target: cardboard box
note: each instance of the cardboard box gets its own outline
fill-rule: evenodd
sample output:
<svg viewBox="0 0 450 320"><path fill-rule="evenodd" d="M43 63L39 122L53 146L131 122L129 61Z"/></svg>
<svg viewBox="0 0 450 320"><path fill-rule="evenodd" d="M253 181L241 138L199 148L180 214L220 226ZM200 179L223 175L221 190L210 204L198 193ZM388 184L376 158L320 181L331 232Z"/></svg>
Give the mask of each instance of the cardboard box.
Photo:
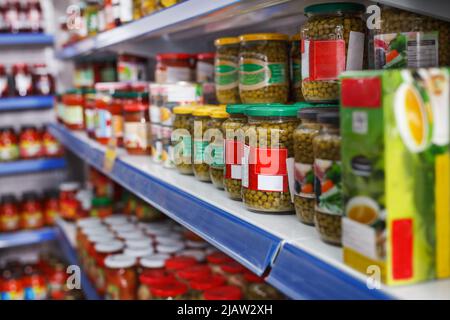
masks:
<svg viewBox="0 0 450 320"><path fill-rule="evenodd" d="M344 204L343 233L343 257L346 264L368 275L379 269L382 281L388 284L401 284L412 283L450 276L450 149L449 145L450 101L450 69L434 69L346 72L341 77L341 115L343 192Z"/></svg>

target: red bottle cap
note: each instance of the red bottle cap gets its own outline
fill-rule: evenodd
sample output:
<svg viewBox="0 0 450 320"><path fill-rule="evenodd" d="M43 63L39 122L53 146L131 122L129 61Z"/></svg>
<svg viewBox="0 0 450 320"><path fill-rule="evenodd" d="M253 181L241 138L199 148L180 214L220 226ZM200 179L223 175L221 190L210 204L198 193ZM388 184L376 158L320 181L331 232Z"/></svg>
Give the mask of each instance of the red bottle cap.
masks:
<svg viewBox="0 0 450 320"><path fill-rule="evenodd" d="M161 297L165 298L178 296L186 293L188 289L186 285L177 281L172 281L174 282L171 282L160 285L153 287L151 287L151 292L153 296Z"/></svg>
<svg viewBox="0 0 450 320"><path fill-rule="evenodd" d="M206 257L206 258L209 263L216 264L222 264L233 261L230 257L221 252L214 252Z"/></svg>
<svg viewBox="0 0 450 320"><path fill-rule="evenodd" d="M228 262L224 264L220 265L221 270L227 273L235 274L242 273L245 271L245 268L240 264L234 261L232 262Z"/></svg>
<svg viewBox="0 0 450 320"><path fill-rule="evenodd" d="M157 60L185 60L193 58L193 55L188 53L162 53L157 55Z"/></svg>
<svg viewBox="0 0 450 320"><path fill-rule="evenodd" d="M215 52L207 52L203 53L198 53L197 55L197 59L199 60L214 59L215 57Z"/></svg>
<svg viewBox="0 0 450 320"><path fill-rule="evenodd" d="M226 278L220 275L210 275L206 277L200 278L190 281L190 287L195 290L198 290L203 291L211 289L225 285Z"/></svg>
<svg viewBox="0 0 450 320"><path fill-rule="evenodd" d="M192 266L197 264L197 260L196 259L192 257L178 256L179 257L174 257L167 260L166 259L165 267L169 270L175 270L173 271L184 269Z"/></svg>
<svg viewBox="0 0 450 320"><path fill-rule="evenodd" d="M162 285L176 281L175 277L171 274L169 274L163 270L147 270L142 272L139 278L140 282L147 285L152 287L154 286L158 286Z"/></svg>
<svg viewBox="0 0 450 320"><path fill-rule="evenodd" d="M179 278L186 280L191 280L199 278L202 278L211 274L211 269L209 266L205 265L195 265L184 269L178 270L176 273Z"/></svg>

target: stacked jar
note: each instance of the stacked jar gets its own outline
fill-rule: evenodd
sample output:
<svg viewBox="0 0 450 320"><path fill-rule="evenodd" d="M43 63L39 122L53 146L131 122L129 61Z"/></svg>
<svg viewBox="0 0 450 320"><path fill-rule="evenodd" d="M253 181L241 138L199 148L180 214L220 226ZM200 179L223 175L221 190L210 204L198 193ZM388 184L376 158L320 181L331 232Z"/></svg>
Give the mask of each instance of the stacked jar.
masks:
<svg viewBox="0 0 450 320"><path fill-rule="evenodd" d="M83 90L79 89L73 89L68 91L62 96L62 101L64 105L64 117L63 121L66 126L71 130L84 130L84 119L83 114L84 114L83 110L84 102Z"/></svg>
<svg viewBox="0 0 450 320"><path fill-rule="evenodd" d="M207 132L208 126L207 126L212 109L207 107L200 107L193 111L192 115L193 117L193 129L191 133L193 141L192 164L194 175L198 180L206 182L210 182L211 180L209 172L209 166L206 162L205 157L205 150L209 143L209 140L204 137L206 130Z"/></svg>
<svg viewBox="0 0 450 320"><path fill-rule="evenodd" d="M96 111L95 115L96 119L95 124L95 137L98 142L105 145L109 143L111 139L115 139L116 144L120 146L122 141L123 133L123 108L122 106L120 92L117 91L110 95L99 92L96 99Z"/></svg>
<svg viewBox="0 0 450 320"><path fill-rule="evenodd" d="M150 119L148 97L148 93L133 92L131 93L123 93L124 124L124 144L125 148L129 154L138 155L151 155L151 138Z"/></svg>
<svg viewBox="0 0 450 320"><path fill-rule="evenodd" d="M217 53L215 59L215 78L216 96L220 104L235 104L240 103L239 88L239 75L238 71L239 61L239 38L231 37L220 38L215 41L215 45L217 49Z"/></svg>
<svg viewBox="0 0 450 320"><path fill-rule="evenodd" d="M183 174L192 175L193 171L191 159L192 157L192 138L191 134L193 131L193 121L192 114L196 108L192 106L179 106L172 109L175 116L173 126L174 131L172 137L172 141L174 149L174 164L179 173Z"/></svg>
<svg viewBox="0 0 450 320"><path fill-rule="evenodd" d="M216 110L211 113L210 118L207 124L209 131L208 137L210 137L210 143L208 147L208 152L206 152L206 156L209 157L208 161L209 165L209 169L210 177L211 181L216 188L220 189L224 189L224 138L223 123L228 119L229 115L226 111L220 110Z"/></svg>

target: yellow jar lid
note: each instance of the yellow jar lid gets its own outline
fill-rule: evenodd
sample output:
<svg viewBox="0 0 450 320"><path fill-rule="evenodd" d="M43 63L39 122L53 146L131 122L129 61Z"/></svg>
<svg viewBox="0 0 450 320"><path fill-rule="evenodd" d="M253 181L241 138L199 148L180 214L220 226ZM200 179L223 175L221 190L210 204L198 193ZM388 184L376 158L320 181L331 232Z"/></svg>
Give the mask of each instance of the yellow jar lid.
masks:
<svg viewBox="0 0 450 320"><path fill-rule="evenodd" d="M268 40L288 41L289 40L289 36L284 34L276 33L259 33L255 34L249 34L241 35L239 38L241 42L255 41Z"/></svg>
<svg viewBox="0 0 450 320"><path fill-rule="evenodd" d="M200 108L196 108L192 113L193 116L210 116L211 112L212 112L211 108L205 107L198 107Z"/></svg>
<svg viewBox="0 0 450 320"><path fill-rule="evenodd" d="M192 114L196 107L194 106L178 106L173 108L173 113L176 114L181 114L179 115L188 114Z"/></svg>
<svg viewBox="0 0 450 320"><path fill-rule="evenodd" d="M236 44L240 42L238 37L225 37L223 38L219 38L215 40L215 46L228 45L232 44Z"/></svg>
<svg viewBox="0 0 450 320"><path fill-rule="evenodd" d="M212 118L221 119L225 119L229 117L229 115L226 111L222 110L216 110L212 112L210 117Z"/></svg>

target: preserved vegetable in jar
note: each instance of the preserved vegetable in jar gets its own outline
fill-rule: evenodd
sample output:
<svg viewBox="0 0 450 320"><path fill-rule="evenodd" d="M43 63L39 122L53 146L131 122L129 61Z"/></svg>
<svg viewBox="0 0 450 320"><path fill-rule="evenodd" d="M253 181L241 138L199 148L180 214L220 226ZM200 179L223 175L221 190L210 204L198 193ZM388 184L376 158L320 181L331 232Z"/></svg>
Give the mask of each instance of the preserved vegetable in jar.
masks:
<svg viewBox="0 0 450 320"><path fill-rule="evenodd" d="M42 142L42 138L41 134L37 128L33 126L25 125L27 126L22 126L21 131L19 137L19 151L21 159L32 159L37 158L42 156L43 148Z"/></svg>
<svg viewBox="0 0 450 320"><path fill-rule="evenodd" d="M209 274L209 275L194 279L189 282L190 292L190 299L195 300L204 300L204 292L211 289L224 286L226 281L225 277L215 274Z"/></svg>
<svg viewBox="0 0 450 320"><path fill-rule="evenodd" d="M138 300L152 300L153 296L151 290L151 288L160 286L176 282L174 275L166 272L162 269L158 269L156 270L146 270L141 273L139 277L140 284L137 292L137 296Z"/></svg>
<svg viewBox="0 0 450 320"><path fill-rule="evenodd" d="M81 205L79 201L76 197L80 187L79 183L75 182L66 182L59 185L60 197L60 214L63 219L70 220L76 220L78 215L78 211Z"/></svg>
<svg viewBox="0 0 450 320"><path fill-rule="evenodd" d="M192 138L191 134L193 131L193 121L192 114L195 108L191 106L179 106L172 109L175 116L173 124L173 132L172 137L174 160L175 166L179 173L184 174L192 175L193 171L191 159L192 155Z"/></svg>
<svg viewBox="0 0 450 320"><path fill-rule="evenodd" d="M12 194L6 194L1 197L0 206L0 232L10 232L18 230L20 227L20 215L17 201L16 197Z"/></svg>
<svg viewBox="0 0 450 320"><path fill-rule="evenodd" d="M289 96L289 90L288 41L289 37L283 34L269 33L267 34L250 34L241 36L240 39L241 46L239 56L239 87L240 97L243 103L287 103Z"/></svg>
<svg viewBox="0 0 450 320"><path fill-rule="evenodd" d="M291 40L290 63L291 61L291 83L292 97L294 102L305 101L302 92L302 80L301 57L301 35L297 34L292 37Z"/></svg>
<svg viewBox="0 0 450 320"><path fill-rule="evenodd" d="M95 271L93 275L93 278L95 282L95 286L97 290L100 295L104 295L106 290L106 284L105 265L105 259L112 255L119 254L123 249L123 243L119 241L115 240L107 240L104 237L105 241L98 242L94 247L95 257Z"/></svg>
<svg viewBox="0 0 450 320"><path fill-rule="evenodd" d="M341 222L343 211L340 152L341 138L339 132L339 112L328 112L319 114L317 118L321 128L319 135L313 137L314 165L316 204L315 209L315 225L323 241L336 245L341 245Z"/></svg>
<svg viewBox="0 0 450 320"><path fill-rule="evenodd" d="M213 272L219 274L223 274L223 272L220 266L226 263L229 263L234 261L228 256L221 252L213 252L206 256L207 261Z"/></svg>
<svg viewBox="0 0 450 320"><path fill-rule="evenodd" d="M272 105L249 107L245 111L249 121L243 128L245 135L245 141L242 174L242 196L244 203L248 209L259 212L286 213L294 210L288 185L287 160L294 156L293 133L299 122L297 115L298 106Z"/></svg>
<svg viewBox="0 0 450 320"><path fill-rule="evenodd" d="M80 130L84 129L84 120L83 116L84 114L83 110L84 102L83 91L80 89L72 89L74 90L69 90L63 95L62 100L65 107L64 110L64 122L67 127L72 130Z"/></svg>
<svg viewBox="0 0 450 320"><path fill-rule="evenodd" d="M229 116L228 112L221 110L216 110L211 113L210 119L207 124L210 134L211 138L206 155L209 165L209 172L211 181L216 188L220 189L224 189L224 165L225 167L224 158L224 132L222 126L224 122Z"/></svg>
<svg viewBox="0 0 450 320"><path fill-rule="evenodd" d="M235 104L240 103L239 88L239 75L238 71L239 63L239 38L231 37L220 38L215 41L215 45L217 49L215 60L215 83L217 100L222 104Z"/></svg>
<svg viewBox="0 0 450 320"><path fill-rule="evenodd" d="M40 199L35 192L27 192L22 195L20 221L21 219L21 229L35 229L40 228L44 226L44 217Z"/></svg>
<svg viewBox="0 0 450 320"><path fill-rule="evenodd" d="M19 149L18 138L15 132L13 127L4 127L0 129L0 162L5 161L10 161L18 159L20 154Z"/></svg>
<svg viewBox="0 0 450 320"><path fill-rule="evenodd" d="M276 289L265 282L264 278L258 276L252 273L248 272L244 274L244 278L246 282L246 285L244 291L246 301L247 300L278 300L283 298L282 294Z"/></svg>
<svg viewBox="0 0 450 320"><path fill-rule="evenodd" d="M111 255L106 258L104 263L106 268L105 272L106 276L106 290L105 299L110 300L136 300L137 281L137 277L135 269L136 259L122 254L117 254L115 255Z"/></svg>
<svg viewBox="0 0 450 320"><path fill-rule="evenodd" d="M446 66L450 65L450 44L448 40L450 37L450 23L448 22L402 10L383 6L381 9L380 29L372 30L373 36L372 43L374 49L370 53L371 61L370 66L376 69L409 68L420 68Z"/></svg>
<svg viewBox="0 0 450 320"><path fill-rule="evenodd" d="M93 139L95 138L96 122L96 90L94 89L88 89L85 91L84 100L84 122L85 130L88 136Z"/></svg>
<svg viewBox="0 0 450 320"><path fill-rule="evenodd" d="M211 270L209 266L205 264L198 264L186 268L178 270L174 273L179 281L184 283L187 284L192 280L199 279L210 276L211 274Z"/></svg>
<svg viewBox="0 0 450 320"><path fill-rule="evenodd" d="M236 286L240 288L244 288L245 282L244 277L244 273L246 269L240 264L234 261L230 262L227 262L221 265L220 264L221 271L222 270L221 274L226 278L228 284Z"/></svg>
<svg viewBox="0 0 450 320"><path fill-rule="evenodd" d="M339 99L339 86L338 77L341 72L348 70L362 70L364 66L365 50L364 40L366 27L361 15L365 12L365 6L361 4L344 2L340 3L326 3L307 6L304 11L308 19L301 29L302 53L301 61L302 75L302 93L307 102L333 102Z"/></svg>
<svg viewBox="0 0 450 320"><path fill-rule="evenodd" d="M157 55L157 64L155 74L155 79L157 83L172 83L182 81L193 81L194 65L194 56L190 54L186 53L165 53Z"/></svg>
<svg viewBox="0 0 450 320"><path fill-rule="evenodd" d="M33 94L33 86L32 75L27 65L23 63L13 64L12 72L14 83L14 91L15 95L20 97L29 96Z"/></svg>
<svg viewBox="0 0 450 320"><path fill-rule="evenodd" d="M87 31L87 35L90 36L94 36L100 31L99 28L99 19L100 9L99 1L95 0L87 0L86 2L86 6L84 11L84 15L83 19L85 20Z"/></svg>
<svg viewBox="0 0 450 320"><path fill-rule="evenodd" d="M188 287L184 284L175 280L174 281L161 284L157 286L151 287L150 290L153 300L187 300Z"/></svg>
<svg viewBox="0 0 450 320"><path fill-rule="evenodd" d="M24 290L22 280L18 271L14 271L6 269L2 271L2 281L0 284L0 300L24 300Z"/></svg>
<svg viewBox="0 0 450 320"><path fill-rule="evenodd" d="M201 107L194 110L192 114L194 118L193 121L193 129L192 133L193 139L193 143L192 164L194 175L198 180L206 182L210 182L211 180L209 172L209 166L205 160L205 151L210 141L204 137L205 133L208 129L207 125L211 114L211 108Z"/></svg>
<svg viewBox="0 0 450 320"><path fill-rule="evenodd" d="M95 137L98 142L102 144L107 144L112 138L116 139L117 145L121 145L122 140L123 136L123 120L122 105L119 99L123 93L119 92L113 94L111 99L96 99L96 122Z"/></svg>
<svg viewBox="0 0 450 320"><path fill-rule="evenodd" d="M201 82L199 83L208 82L213 82L214 80L214 67L215 53L213 52L209 52L205 53L198 53L196 57L197 60L196 65L196 82Z"/></svg>
<svg viewBox="0 0 450 320"><path fill-rule="evenodd" d="M59 157L63 155L63 148L61 144L59 142L48 130L46 126L44 126L42 135L42 139L43 155L47 157Z"/></svg>
<svg viewBox="0 0 450 320"><path fill-rule="evenodd" d="M46 278L42 272L32 265L25 265L23 269L23 280L24 290L25 296L23 297L27 300L43 300L47 299L47 287Z"/></svg>
<svg viewBox="0 0 450 320"><path fill-rule="evenodd" d="M247 123L247 118L245 114L246 105L228 105L226 109L227 113L231 115L222 125L225 141L225 160L224 177L223 181L224 189L228 197L235 200L241 200L241 190L242 186L241 181L241 160L243 156L244 137L243 126Z"/></svg>
<svg viewBox="0 0 450 320"><path fill-rule="evenodd" d="M156 208L142 200L143 199L138 199L137 202L135 209L135 215L138 221L141 222L151 222L159 220L164 218L164 217L163 213Z"/></svg>
<svg viewBox="0 0 450 320"><path fill-rule="evenodd" d="M141 93L133 92L133 93L122 94L126 96L123 101L124 117L125 124L124 125L124 146L129 154L141 155L146 154L151 155L151 134L149 110L148 97L148 93Z"/></svg>
<svg viewBox="0 0 450 320"><path fill-rule="evenodd" d="M142 0L141 3L141 10L142 16L145 16L150 14L157 10L157 0Z"/></svg>
<svg viewBox="0 0 450 320"><path fill-rule="evenodd" d="M59 214L59 192L56 190L46 190L44 193L44 200L43 204L44 216L44 220L46 225L50 226L54 225L55 221Z"/></svg>
<svg viewBox="0 0 450 320"><path fill-rule="evenodd" d="M172 6L184 0L156 0L158 8L161 9L167 8Z"/></svg>
<svg viewBox="0 0 450 320"><path fill-rule="evenodd" d="M90 216L94 217L105 218L112 215L113 213L113 204L111 199L107 197L94 197L92 200L92 206L90 212Z"/></svg>

